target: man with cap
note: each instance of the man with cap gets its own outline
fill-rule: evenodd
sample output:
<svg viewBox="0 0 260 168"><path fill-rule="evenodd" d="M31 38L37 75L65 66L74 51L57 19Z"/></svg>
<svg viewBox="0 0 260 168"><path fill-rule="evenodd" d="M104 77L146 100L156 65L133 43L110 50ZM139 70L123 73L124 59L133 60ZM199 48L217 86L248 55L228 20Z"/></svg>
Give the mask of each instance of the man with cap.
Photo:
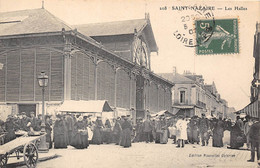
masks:
<svg viewBox="0 0 260 168"><path fill-rule="evenodd" d="M208 131L210 127L209 120L206 118L204 113L203 112L202 117L199 121L198 125L201 138L202 146L205 146L205 142L206 140L206 145L208 145Z"/></svg>
<svg viewBox="0 0 260 168"><path fill-rule="evenodd" d="M51 120L51 116L49 115L45 115L45 129L47 134L46 135L46 142L50 143L49 144L49 149L53 148L52 147L52 140L51 136L52 132L52 127L51 126L52 124L50 118Z"/></svg>

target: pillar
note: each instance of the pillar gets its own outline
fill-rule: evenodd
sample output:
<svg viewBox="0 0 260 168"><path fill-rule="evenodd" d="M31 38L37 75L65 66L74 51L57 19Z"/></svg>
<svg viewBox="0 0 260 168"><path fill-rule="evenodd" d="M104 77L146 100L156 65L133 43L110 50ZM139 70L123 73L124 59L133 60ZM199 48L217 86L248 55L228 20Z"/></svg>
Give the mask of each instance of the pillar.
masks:
<svg viewBox="0 0 260 168"><path fill-rule="evenodd" d="M65 54L64 55L64 100L70 100L71 98L71 55L70 51L71 49L68 45L67 43L64 49Z"/></svg>

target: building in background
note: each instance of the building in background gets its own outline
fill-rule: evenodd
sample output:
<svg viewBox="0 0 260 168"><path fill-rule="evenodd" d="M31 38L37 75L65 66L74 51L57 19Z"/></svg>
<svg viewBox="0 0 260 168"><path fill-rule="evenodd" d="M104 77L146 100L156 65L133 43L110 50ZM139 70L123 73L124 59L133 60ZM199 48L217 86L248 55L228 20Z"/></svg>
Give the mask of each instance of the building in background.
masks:
<svg viewBox="0 0 260 168"><path fill-rule="evenodd" d="M250 104L247 105L247 106L240 110L236 112L236 113L241 115L242 114L248 115L252 117L260 118L260 112L259 107L260 107L259 103L260 97L260 75L259 77L260 70L259 72L260 66L260 43L260 24L258 23L256 23L256 31L254 37L253 55L255 63L254 67L253 78L252 83L251 81L251 86L250 90L251 90Z"/></svg>
<svg viewBox="0 0 260 168"><path fill-rule="evenodd" d="M59 19L44 9L32 9L19 11L0 13L0 108L1 118L5 118L9 114L16 114L23 111L29 113L34 110L38 114L41 109L41 88L38 86L37 77L43 70L49 77L49 83L45 90L46 110L47 113L53 114L57 111L64 101L71 101L106 100L113 109L119 114L124 112L133 115L134 119L137 116L145 117L147 113L154 113L164 110L171 110L171 89L173 83L157 75L151 71L150 62L151 60L150 53L159 51L154 38L150 20L148 15L143 19L127 21L97 24L70 26Z"/></svg>
<svg viewBox="0 0 260 168"><path fill-rule="evenodd" d="M223 117L227 117L228 105L227 101L221 98L219 93L218 93L214 82L210 85L204 84L204 80L202 75L198 75L190 73L189 71L185 71L183 75L177 73L175 67L173 73L161 73L160 75L165 78L171 81L175 84L172 89L172 98L173 112L179 115L184 115L188 117L191 117L195 115L200 116L205 112L206 116L217 117L221 116Z"/></svg>

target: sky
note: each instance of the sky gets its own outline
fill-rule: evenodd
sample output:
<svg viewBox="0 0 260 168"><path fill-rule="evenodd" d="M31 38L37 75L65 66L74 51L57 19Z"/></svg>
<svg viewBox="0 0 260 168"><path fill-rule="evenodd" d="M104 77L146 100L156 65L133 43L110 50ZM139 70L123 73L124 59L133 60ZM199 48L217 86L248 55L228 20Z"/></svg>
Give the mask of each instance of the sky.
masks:
<svg viewBox="0 0 260 168"><path fill-rule="evenodd" d="M153 52L151 59L151 69L156 73L173 73L173 67L177 67L177 72L181 74L186 70L198 74L203 75L206 84L210 84L214 81L218 91L223 99L227 100L229 107L235 107L236 110L240 110L250 102L250 87L253 76L254 63L253 52L253 46L254 34L256 30L256 21L260 22L260 2L254 1L208 1L154 0L62 0L44 0L44 8L60 19L71 25L91 23L124 20L139 19L145 17L145 13L149 13L152 27L159 50L158 54ZM222 8L222 10L212 10L215 19L232 18L238 18L239 22L238 26L240 54L210 55L200 56L196 55L194 47L186 47L172 34L176 31L184 31L183 17L190 16L197 13L193 11L187 10L185 11L171 10L171 6L186 6L185 5L198 6L202 5L213 6L216 8ZM40 8L42 7L42 0L0 0L0 12ZM186 20L187 25L192 27L193 21ZM245 10L234 10L235 7L241 7ZM159 10L166 6L168 10ZM194 37L186 34L187 37L194 38ZM233 10L224 10L230 8Z"/></svg>

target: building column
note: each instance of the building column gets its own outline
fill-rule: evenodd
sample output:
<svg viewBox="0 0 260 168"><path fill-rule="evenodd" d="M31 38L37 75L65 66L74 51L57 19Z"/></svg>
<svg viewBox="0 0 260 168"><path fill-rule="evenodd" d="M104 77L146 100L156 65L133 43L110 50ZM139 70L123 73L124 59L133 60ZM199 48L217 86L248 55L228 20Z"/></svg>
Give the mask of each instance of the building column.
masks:
<svg viewBox="0 0 260 168"><path fill-rule="evenodd" d="M71 98L71 54L70 49L71 51L70 45L69 47L67 43L64 49L65 52L64 57L64 100L70 100Z"/></svg>
<svg viewBox="0 0 260 168"><path fill-rule="evenodd" d="M130 77L130 81L129 84L130 82L129 89L129 109L131 109L131 105L132 101L131 98L132 100L132 76L131 71L129 77Z"/></svg>
<svg viewBox="0 0 260 168"><path fill-rule="evenodd" d="M159 112L159 89L160 85L157 85L157 112Z"/></svg>
<svg viewBox="0 0 260 168"><path fill-rule="evenodd" d="M114 80L114 84L115 82L114 89L114 108L116 109L117 106L117 68L114 68L114 77L115 75ZM118 111L116 110L115 113L116 113L115 116L118 117Z"/></svg>
<svg viewBox="0 0 260 168"><path fill-rule="evenodd" d="M94 77L95 77L94 80L95 78L94 83L94 88L95 90L94 99L97 100L97 60L96 57L94 61L95 66Z"/></svg>

